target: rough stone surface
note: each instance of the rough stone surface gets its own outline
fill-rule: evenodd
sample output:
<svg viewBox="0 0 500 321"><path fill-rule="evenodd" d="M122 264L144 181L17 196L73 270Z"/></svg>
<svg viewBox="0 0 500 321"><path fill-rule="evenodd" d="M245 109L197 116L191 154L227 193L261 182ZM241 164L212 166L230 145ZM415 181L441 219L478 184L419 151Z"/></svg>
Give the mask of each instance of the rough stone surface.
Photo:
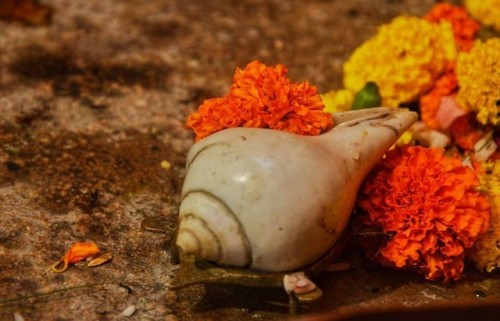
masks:
<svg viewBox="0 0 500 321"><path fill-rule="evenodd" d="M223 95L227 92L235 68L257 59L269 64L283 63L289 67L289 77L297 81L308 80L324 91L341 86L341 64L358 45L372 35L378 26L403 13L421 15L434 4L429 0L276 1L253 0L232 1L158 0L44 0L43 14L32 19L0 19L0 320L114 320L122 319L121 312L133 304L137 310L128 320L275 320L287 318L286 298L282 291L224 286L198 286L178 291L168 290L166 286L175 274L176 267L170 263L170 235L151 233L140 228L142 219L159 216L174 222L184 175L185 154L193 142L193 135L183 127L186 117L203 99ZM325 292L323 299L305 309L306 313L353 309L394 304L415 306L431 302L500 299L499 274L486 278L470 270L465 280L453 285L429 284L414 276L369 265L354 251L343 259L354 264L351 270L324 275L318 282ZM47 272L50 265L61 257L71 244L78 241L95 241L104 252L114 253L111 263L88 269L85 263L76 264L63 274ZM169 161L170 169L162 168L161 161ZM487 298L475 298L479 290ZM0 18L7 18L0 9Z"/></svg>

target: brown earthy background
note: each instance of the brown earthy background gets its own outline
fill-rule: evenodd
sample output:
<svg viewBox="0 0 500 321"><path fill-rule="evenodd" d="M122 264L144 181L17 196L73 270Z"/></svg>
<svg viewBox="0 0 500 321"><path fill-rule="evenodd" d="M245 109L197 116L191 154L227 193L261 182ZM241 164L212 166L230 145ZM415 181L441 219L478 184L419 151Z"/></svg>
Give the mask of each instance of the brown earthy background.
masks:
<svg viewBox="0 0 500 321"><path fill-rule="evenodd" d="M168 290L166 285L175 274L175 266L170 264L168 245L172 235L156 234L141 229L142 219L160 216L174 224L184 175L185 154L193 142L193 134L184 128L186 116L206 98L224 95L228 90L234 70L257 58L267 64L283 63L288 66L290 78L296 81L308 80L323 92L340 86L342 64L357 46L373 34L378 26L401 14L423 15L435 1L409 0L296 1L232 0L207 1L191 0L0 0L0 169L0 320L14 320L15 311L26 320L119 320L124 309L133 304L137 310L130 320L274 320L287 318L286 297L282 292L269 289L259 290L227 286L197 286L179 291ZM463 281L449 285L427 283L413 275L377 267L365 262L359 252L349 251L342 260L352 263L351 270L326 274L317 282L326 294L323 299L305 309L306 314L337 309L344 311L387 305L416 306L431 302L500 299L499 273L487 279L470 269ZM113 262L91 269L80 263L61 275L46 271L76 241L95 241L104 252L113 252ZM161 167L162 161L167 161L172 167Z"/></svg>

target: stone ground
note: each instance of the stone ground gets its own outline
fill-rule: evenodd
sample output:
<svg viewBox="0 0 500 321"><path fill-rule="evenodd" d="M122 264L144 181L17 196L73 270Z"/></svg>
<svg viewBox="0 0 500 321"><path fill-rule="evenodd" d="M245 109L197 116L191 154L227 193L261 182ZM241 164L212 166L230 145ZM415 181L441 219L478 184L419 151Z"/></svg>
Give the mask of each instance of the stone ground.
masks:
<svg viewBox="0 0 500 321"><path fill-rule="evenodd" d="M137 308L130 320L275 320L287 318L286 297L280 291L222 286L197 286L176 292L165 287L175 274L176 266L170 264L169 242L172 235L151 233L140 228L143 218L161 217L174 225L184 174L185 153L193 143L193 134L184 128L186 116L206 98L223 95L227 92L235 68L257 59L269 64L283 63L289 67L289 77L297 81L308 80L324 91L341 86L341 65L358 45L373 34L378 26L403 13L422 15L435 1L407 0L298 1L230 0L212 1L178 0L42 0L43 7L30 0L1 0L0 5L0 185L0 320L14 320L15 311L26 320L120 320L122 311L132 304ZM412 275L371 266L354 250L344 257L354 267L347 271L325 274L318 282L325 292L323 299L305 309L306 313L355 309L393 304L416 306L431 302L500 299L499 274L486 278L470 270L465 280L453 285L429 284ZM75 241L95 241L103 251L114 253L112 263L88 269L85 264L77 264L61 275L46 271ZM16 2L25 9L13 13L11 5ZM167 169L161 166L163 160L172 165Z"/></svg>

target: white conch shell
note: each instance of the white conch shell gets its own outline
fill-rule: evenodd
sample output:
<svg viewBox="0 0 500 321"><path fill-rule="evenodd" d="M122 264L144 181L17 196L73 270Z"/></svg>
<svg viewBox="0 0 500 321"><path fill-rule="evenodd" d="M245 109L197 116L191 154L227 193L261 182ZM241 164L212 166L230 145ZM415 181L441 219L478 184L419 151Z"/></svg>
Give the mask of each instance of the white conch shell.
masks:
<svg viewBox="0 0 500 321"><path fill-rule="evenodd" d="M353 208L357 192L366 175L389 148L417 119L417 113L381 107L371 109L333 114L335 127L328 132L318 136L302 136L269 129L243 128L234 128L221 131L201 140L192 147L187 156L187 172L183 188L179 227L176 244L183 253L224 265L268 271L292 271L315 262L331 249L345 228Z"/></svg>

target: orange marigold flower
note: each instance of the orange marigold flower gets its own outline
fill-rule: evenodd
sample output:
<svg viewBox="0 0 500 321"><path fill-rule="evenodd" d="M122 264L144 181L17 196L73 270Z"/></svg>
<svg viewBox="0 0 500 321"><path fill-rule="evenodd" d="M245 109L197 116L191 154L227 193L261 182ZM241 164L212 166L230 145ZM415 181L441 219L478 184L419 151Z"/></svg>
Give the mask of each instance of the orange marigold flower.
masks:
<svg viewBox="0 0 500 321"><path fill-rule="evenodd" d="M100 252L98 246L93 242L85 242L81 243L77 242L78 243L73 244L66 254L62 257L59 261L52 265L52 271L59 273L66 271L69 265L75 263L79 262L87 258L96 256ZM60 269L58 268L62 263L62 267Z"/></svg>
<svg viewBox="0 0 500 321"><path fill-rule="evenodd" d="M331 115L322 111L325 107L316 88L307 82L299 83L292 83L286 76L288 69L283 65L279 64L273 67L269 67L257 61L253 61L244 69L236 69L230 92L226 97L211 99L204 101L198 110L189 116L187 126L195 131L197 140L226 128L239 127L246 127L269 128L305 135L317 135L332 127L333 123Z"/></svg>
<svg viewBox="0 0 500 321"><path fill-rule="evenodd" d="M221 98L214 98L205 100L199 107L198 111L190 114L187 121L188 127L193 128L197 136L197 140L198 140L222 129L240 126L243 120L242 116L241 103L238 99L225 97Z"/></svg>
<svg viewBox="0 0 500 321"><path fill-rule="evenodd" d="M480 24L469 16L466 9L464 7L454 6L448 3L440 3L435 5L425 17L425 19L431 22L438 23L444 20L451 22L455 40L461 51L469 51L472 47L474 38L480 28Z"/></svg>
<svg viewBox="0 0 500 321"><path fill-rule="evenodd" d="M445 73L439 78L435 82L433 89L425 95L420 98L420 109L422 120L428 127L436 129L441 127L439 122L436 116L441 105L442 98L451 95L455 96L458 89L458 82L455 70L455 64L450 63Z"/></svg>
<svg viewBox="0 0 500 321"><path fill-rule="evenodd" d="M391 239L383 240L380 246L372 256L373 260L387 266L412 270L424 275L427 280L441 280L446 281L460 279L464 266L465 249L471 248L479 236L487 230L490 216L488 199L475 189L479 183L477 175L471 168L462 165L459 157L444 157L442 149L436 149L405 145L388 152L385 158L372 171L360 192L358 205L367 213L359 217L363 225L378 229L384 234L391 235Z"/></svg>

